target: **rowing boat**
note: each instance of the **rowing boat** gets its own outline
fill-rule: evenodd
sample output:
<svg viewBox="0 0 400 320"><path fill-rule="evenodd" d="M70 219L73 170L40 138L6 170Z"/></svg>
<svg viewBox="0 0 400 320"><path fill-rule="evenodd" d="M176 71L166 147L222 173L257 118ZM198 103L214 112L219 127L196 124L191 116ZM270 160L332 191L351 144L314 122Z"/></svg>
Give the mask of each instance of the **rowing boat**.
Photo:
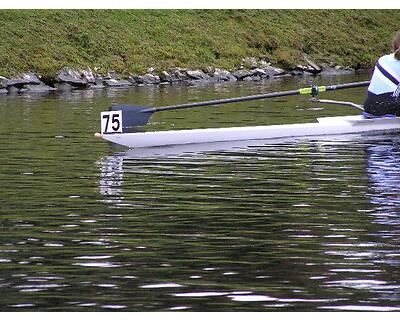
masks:
<svg viewBox="0 0 400 320"><path fill-rule="evenodd" d="M354 116L342 116L318 118L316 123L290 124L280 125L260 126L217 128L147 132L123 133L101 134L104 139L117 144L131 148L155 147L166 146L218 142L274 139L300 137L316 137L320 136L362 133L366 132L370 133L395 132L400 131L400 118L396 117L366 118L362 115Z"/></svg>
<svg viewBox="0 0 400 320"><path fill-rule="evenodd" d="M331 100L319 100L315 97L319 92L367 86L369 81L327 86L314 86L307 88L249 96L190 103L154 108L140 106L120 105L111 106L109 111L101 113L101 134L96 134L111 142L131 148L139 148L221 142L277 139L297 137L312 137L364 133L376 133L400 131L400 118L392 116L388 117L374 117L366 116L365 111L362 115L350 116L342 116L318 118L316 123L285 124L279 125L197 129L148 132L137 132L137 127L147 124L151 115L155 112L205 106L209 106L230 103L272 98L302 94L311 94L314 98L310 101L323 103L345 105L363 111L363 107L354 103Z"/></svg>

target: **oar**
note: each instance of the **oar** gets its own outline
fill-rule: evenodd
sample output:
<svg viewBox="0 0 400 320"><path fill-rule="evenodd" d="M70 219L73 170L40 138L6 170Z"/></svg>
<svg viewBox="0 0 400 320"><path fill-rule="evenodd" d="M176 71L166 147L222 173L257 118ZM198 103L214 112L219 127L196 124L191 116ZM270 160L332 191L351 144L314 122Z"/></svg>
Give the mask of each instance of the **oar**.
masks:
<svg viewBox="0 0 400 320"><path fill-rule="evenodd" d="M158 107L135 106L129 105L113 105L110 107L110 111L122 111L122 124L123 128L126 128L143 125L147 124L148 120L154 113L162 111L172 110L205 106L216 105L263 99L282 97L286 96L310 94L315 96L320 92L330 91L342 89L361 87L368 86L370 82L368 81L364 81L362 82L356 82L343 84L324 86L315 86L293 90L277 92L247 96L207 101L181 104L177 105Z"/></svg>

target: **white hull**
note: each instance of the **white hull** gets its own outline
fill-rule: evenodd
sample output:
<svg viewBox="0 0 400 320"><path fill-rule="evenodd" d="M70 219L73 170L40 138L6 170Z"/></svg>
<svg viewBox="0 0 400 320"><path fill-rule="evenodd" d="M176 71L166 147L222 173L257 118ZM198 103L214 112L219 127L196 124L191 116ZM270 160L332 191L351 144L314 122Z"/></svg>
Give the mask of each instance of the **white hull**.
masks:
<svg viewBox="0 0 400 320"><path fill-rule="evenodd" d="M319 118L317 123L294 124L263 126L241 127L180 130L151 132L104 134L101 136L111 142L131 148L156 147L174 145L196 144L203 143L234 141L276 139L295 137L305 137L347 134L367 132L375 132L400 131L400 118L385 118L367 119L361 116L346 116Z"/></svg>

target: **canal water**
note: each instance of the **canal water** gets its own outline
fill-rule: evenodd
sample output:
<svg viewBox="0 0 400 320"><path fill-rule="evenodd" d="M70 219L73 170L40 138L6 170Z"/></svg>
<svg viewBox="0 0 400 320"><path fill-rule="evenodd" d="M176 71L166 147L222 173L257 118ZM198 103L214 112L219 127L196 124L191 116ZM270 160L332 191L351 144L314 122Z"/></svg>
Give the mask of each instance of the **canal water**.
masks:
<svg viewBox="0 0 400 320"><path fill-rule="evenodd" d="M93 136L100 128L100 113L114 103L122 103L157 106L293 89L314 84L331 84L366 80L368 75L324 78L285 78L271 82L247 82L198 86L175 86L143 87L115 90L76 91L51 95L0 96L0 311L327 311L366 310L387 311L400 310L400 139L397 135L352 135L321 139L221 144L130 150L113 146ZM348 107L312 104L304 96L166 112L154 115L147 129L156 130L312 122L318 117L358 114ZM366 88L358 88L322 94L324 98L362 103Z"/></svg>

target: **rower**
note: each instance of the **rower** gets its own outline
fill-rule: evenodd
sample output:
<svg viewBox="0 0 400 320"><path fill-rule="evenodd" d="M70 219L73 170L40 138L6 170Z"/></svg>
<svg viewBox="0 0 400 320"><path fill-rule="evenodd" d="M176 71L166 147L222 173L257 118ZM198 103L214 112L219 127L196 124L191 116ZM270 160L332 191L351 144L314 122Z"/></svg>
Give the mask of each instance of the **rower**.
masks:
<svg viewBox="0 0 400 320"><path fill-rule="evenodd" d="M364 104L364 108L366 112L374 116L393 115L400 116L400 35L400 31L398 31L393 41L393 46L394 52L391 54L385 55L379 58L374 69L370 84L368 88L368 93Z"/></svg>

